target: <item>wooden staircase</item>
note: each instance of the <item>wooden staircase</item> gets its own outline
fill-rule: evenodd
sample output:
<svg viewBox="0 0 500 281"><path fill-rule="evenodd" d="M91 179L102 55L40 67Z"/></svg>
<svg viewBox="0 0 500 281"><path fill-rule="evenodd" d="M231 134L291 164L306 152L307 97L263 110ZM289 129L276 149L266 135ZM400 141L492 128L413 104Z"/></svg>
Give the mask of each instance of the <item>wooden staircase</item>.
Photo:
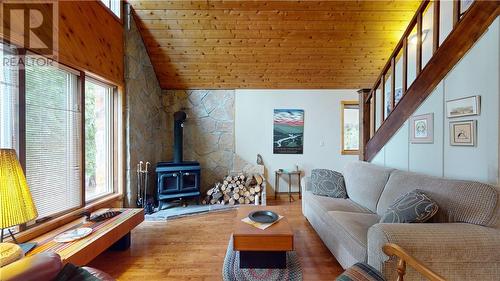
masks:
<svg viewBox="0 0 500 281"><path fill-rule="evenodd" d="M371 161L403 124L407 120L432 92L439 83L477 41L499 14L500 10L500 1L474 1L468 8L460 6L461 1L454 0L452 6L451 30L445 38L440 38L440 23L450 19L440 14L440 6L451 2L424 0L420 6L372 88L359 90L360 118L360 160ZM426 62L423 62L423 42L430 32L433 36L427 39L432 41L432 45L426 45L425 48L431 48L432 53ZM424 23L424 16L432 10L431 28L423 30L424 25L429 26L429 17L425 17L428 21ZM409 54L410 44L412 49L415 53ZM412 65L416 69L409 69ZM399 83L397 88L396 79ZM409 77L410 73L414 77Z"/></svg>

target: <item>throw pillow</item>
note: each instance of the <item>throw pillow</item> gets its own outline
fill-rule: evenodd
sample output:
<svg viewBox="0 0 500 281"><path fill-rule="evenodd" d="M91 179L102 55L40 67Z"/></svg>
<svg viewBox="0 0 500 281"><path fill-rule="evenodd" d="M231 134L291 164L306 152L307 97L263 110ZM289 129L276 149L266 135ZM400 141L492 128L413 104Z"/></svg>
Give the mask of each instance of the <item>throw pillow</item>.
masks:
<svg viewBox="0 0 500 281"><path fill-rule="evenodd" d="M399 198L390 206L382 217L379 223L421 223L428 220L437 213L439 206L421 190L415 190L407 193Z"/></svg>
<svg viewBox="0 0 500 281"><path fill-rule="evenodd" d="M340 173L335 171L324 169L313 169L311 176L311 181L312 193L316 195L327 196L337 198L347 198L347 194L343 175Z"/></svg>

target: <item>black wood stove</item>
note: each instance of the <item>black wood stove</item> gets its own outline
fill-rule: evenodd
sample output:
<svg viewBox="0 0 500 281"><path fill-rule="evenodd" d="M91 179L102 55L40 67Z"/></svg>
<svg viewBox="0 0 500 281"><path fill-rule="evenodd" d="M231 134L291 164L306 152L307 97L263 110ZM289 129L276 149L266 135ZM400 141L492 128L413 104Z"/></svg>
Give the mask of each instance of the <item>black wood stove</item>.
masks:
<svg viewBox="0 0 500 281"><path fill-rule="evenodd" d="M199 163L194 161L183 161L183 124L187 117L186 113L182 111L174 112L174 160L171 162L160 162L156 164L157 187L157 199L159 203L159 210L161 210L163 203L173 200L192 198L196 198L199 203L200 189L201 167Z"/></svg>

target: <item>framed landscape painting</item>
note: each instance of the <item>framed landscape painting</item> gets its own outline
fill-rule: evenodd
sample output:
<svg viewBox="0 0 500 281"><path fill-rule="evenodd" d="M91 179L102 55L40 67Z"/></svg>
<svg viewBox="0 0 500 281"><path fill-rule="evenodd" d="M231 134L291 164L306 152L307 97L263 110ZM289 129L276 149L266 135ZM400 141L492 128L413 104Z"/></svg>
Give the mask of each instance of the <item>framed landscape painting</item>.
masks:
<svg viewBox="0 0 500 281"><path fill-rule="evenodd" d="M274 121L273 142L273 154L303 154L303 145L304 123L304 110L298 109L275 109L273 123Z"/></svg>
<svg viewBox="0 0 500 281"><path fill-rule="evenodd" d="M446 104L447 117L450 118L465 116L477 115L480 114L480 96L473 96L467 97L447 101Z"/></svg>

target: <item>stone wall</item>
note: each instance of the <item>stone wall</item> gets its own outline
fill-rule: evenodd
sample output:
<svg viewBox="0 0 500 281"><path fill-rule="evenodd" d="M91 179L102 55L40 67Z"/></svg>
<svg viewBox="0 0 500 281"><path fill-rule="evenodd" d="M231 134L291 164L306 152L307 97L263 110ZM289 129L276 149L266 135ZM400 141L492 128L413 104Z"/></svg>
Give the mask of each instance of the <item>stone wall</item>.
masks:
<svg viewBox="0 0 500 281"><path fill-rule="evenodd" d="M163 90L163 107L167 116L167 130L162 134L167 138L168 142L165 155L168 157L165 161L170 161L173 157L173 113L182 109L189 116L184 124L184 160L194 160L199 161L202 167L202 173L201 177L202 181L202 192L206 191L213 183L220 180L229 172L234 170L234 163L239 161L235 159L234 150L234 99L235 95L234 90Z"/></svg>
<svg viewBox="0 0 500 281"><path fill-rule="evenodd" d="M165 133L166 119L166 113L162 105L162 99L161 90L153 68L141 37L133 18L130 22L130 29L125 28L125 74L126 96L126 107L125 111L126 121L126 175L125 198L124 202L126 206L135 206L137 194L137 181L136 166L139 161L149 161L151 164L151 170L154 170L154 165L159 161L164 159L167 138ZM155 184L154 173L150 173L150 181L149 193L154 194L154 188Z"/></svg>

